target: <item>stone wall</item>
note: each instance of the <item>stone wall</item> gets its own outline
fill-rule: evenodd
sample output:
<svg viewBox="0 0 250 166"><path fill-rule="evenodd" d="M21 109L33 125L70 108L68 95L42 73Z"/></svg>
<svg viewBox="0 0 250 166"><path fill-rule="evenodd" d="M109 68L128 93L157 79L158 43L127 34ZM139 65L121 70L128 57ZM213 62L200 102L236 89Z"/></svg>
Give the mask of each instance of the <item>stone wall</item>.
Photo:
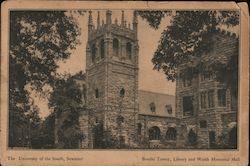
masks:
<svg viewBox="0 0 250 166"><path fill-rule="evenodd" d="M209 133L214 132L215 134L215 142L218 143L220 142L220 138L224 131L226 127L227 123L236 122L237 113L235 111L238 109L233 109L232 102L231 93L229 87L215 80L213 75L212 79L202 80L201 81L202 73L194 73L191 80L191 85L186 87L183 85L184 77L182 77L182 73L185 69L201 62L206 63L211 63L214 59L219 58L223 61L228 61L232 55L238 55L238 38L234 35L218 30L219 31L213 34L212 39L214 42L213 48L208 54L202 55L200 59L193 62L189 62L182 64L178 70L178 77L176 81L176 114L180 121L179 126L183 126L184 131L183 133L183 137L177 137L179 138L178 142L184 142L182 147L180 143L180 148L211 148L211 143L209 137ZM183 96L193 96L193 108L194 114L190 116L183 116ZM214 106L210 107L208 105L208 95L206 98L206 108L201 108L201 93L211 91L211 89L214 93L213 96ZM226 106L219 106L218 97L218 89L226 89ZM190 145L188 138L188 132L192 129L197 135L197 143L194 145ZM207 122L207 126L205 128L201 128L200 123L201 119ZM231 117L227 120L222 116L225 116ZM234 111L234 114L231 113Z"/></svg>

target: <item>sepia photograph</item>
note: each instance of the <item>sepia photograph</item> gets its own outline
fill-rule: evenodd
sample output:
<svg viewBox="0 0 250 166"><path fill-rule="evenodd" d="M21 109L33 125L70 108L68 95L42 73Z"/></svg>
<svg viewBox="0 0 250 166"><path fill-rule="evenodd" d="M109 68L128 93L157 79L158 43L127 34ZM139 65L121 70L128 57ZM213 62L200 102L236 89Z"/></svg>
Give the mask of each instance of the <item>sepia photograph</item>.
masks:
<svg viewBox="0 0 250 166"><path fill-rule="evenodd" d="M112 151L136 152L141 151L163 152L174 151L221 151L236 152L240 150L241 131L239 118L242 112L240 103L241 63L242 56L241 40L241 10L237 8L192 9L156 8L116 8L112 7L98 8L81 6L77 8L32 9L8 9L8 30L4 32L8 37L8 50L6 50L7 63L6 106L6 151L29 151L38 150L49 151L53 150ZM178 160L172 157L171 162ZM19 156L19 160L26 159Z"/></svg>

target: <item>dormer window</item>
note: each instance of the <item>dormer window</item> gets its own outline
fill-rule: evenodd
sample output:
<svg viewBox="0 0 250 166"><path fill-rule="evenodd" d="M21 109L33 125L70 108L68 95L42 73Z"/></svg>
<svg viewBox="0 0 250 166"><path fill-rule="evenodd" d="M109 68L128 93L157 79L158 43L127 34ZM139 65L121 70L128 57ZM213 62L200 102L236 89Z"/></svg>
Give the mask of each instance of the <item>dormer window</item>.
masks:
<svg viewBox="0 0 250 166"><path fill-rule="evenodd" d="M153 102L152 102L149 104L150 110L152 113L155 113L156 109L155 103Z"/></svg>
<svg viewBox="0 0 250 166"><path fill-rule="evenodd" d="M172 114L172 106L169 104L168 103L165 107L168 114Z"/></svg>

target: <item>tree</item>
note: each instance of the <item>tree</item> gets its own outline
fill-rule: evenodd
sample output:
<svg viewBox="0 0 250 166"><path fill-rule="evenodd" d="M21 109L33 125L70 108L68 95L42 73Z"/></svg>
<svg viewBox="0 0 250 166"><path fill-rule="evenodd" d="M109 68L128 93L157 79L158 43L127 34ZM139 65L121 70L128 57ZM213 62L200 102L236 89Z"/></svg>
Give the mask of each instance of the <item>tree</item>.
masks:
<svg viewBox="0 0 250 166"><path fill-rule="evenodd" d="M79 141L83 139L84 135L80 130L79 122L78 120L80 115L80 111L84 111L83 94L84 96L84 87L81 89L79 84L77 84L76 79L84 81L85 76L81 71L75 75L71 76L72 75L65 75L58 79L55 83L55 88L52 93L50 97L49 104L50 108L53 108L56 120L55 133L58 137L58 141L62 149L63 148L78 148ZM82 82L81 86L84 86L84 82Z"/></svg>
<svg viewBox="0 0 250 166"><path fill-rule="evenodd" d="M9 146L19 146L16 140L15 142L16 133L18 133L19 127L27 123L27 113L31 109L32 103L29 96L29 86L40 95L44 94L43 87L46 85L53 85L56 70L58 67L57 62L60 60L64 60L68 58L72 49L74 49L79 42L78 37L80 34L80 30L75 19L65 11L10 11L10 43L9 50L9 96L10 100L9 105Z"/></svg>
<svg viewBox="0 0 250 166"><path fill-rule="evenodd" d="M177 70L182 63L199 59L200 56L210 51L213 46L214 42L211 38L211 34L215 33L216 29L221 26L225 26L229 28L239 25L239 11L222 11L210 10L208 11L136 11L142 18L146 18L150 26L156 29L158 28L162 19L163 18L171 13L171 21L169 26L163 31L158 47L153 56L152 61L155 70L162 70L165 74L168 80L175 81L177 77ZM207 70L211 70L215 71L218 80L222 82L226 82L228 86L232 87L232 91L236 96L237 94L238 66L238 54L236 49L236 53L232 56L224 61L218 58L213 59L209 65L205 65L205 63L199 63L187 69L185 74L190 76L198 71ZM230 80L225 78L225 73L230 73Z"/></svg>

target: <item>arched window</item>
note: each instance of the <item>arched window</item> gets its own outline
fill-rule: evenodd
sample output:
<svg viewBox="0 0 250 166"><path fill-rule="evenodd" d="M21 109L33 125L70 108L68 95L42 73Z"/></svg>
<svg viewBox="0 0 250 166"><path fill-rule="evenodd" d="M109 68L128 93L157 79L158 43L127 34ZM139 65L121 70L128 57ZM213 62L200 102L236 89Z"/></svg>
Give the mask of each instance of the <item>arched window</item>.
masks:
<svg viewBox="0 0 250 166"><path fill-rule="evenodd" d="M176 140L176 138L177 132L175 128L171 127L167 130L166 135L166 139L169 140Z"/></svg>
<svg viewBox="0 0 250 166"><path fill-rule="evenodd" d="M91 48L91 52L92 62L94 63L95 62L96 54L97 49L95 44L93 44Z"/></svg>
<svg viewBox="0 0 250 166"><path fill-rule="evenodd" d="M118 56L119 54L119 43L118 39L114 38L113 41L113 54L114 56Z"/></svg>
<svg viewBox="0 0 250 166"><path fill-rule="evenodd" d="M202 120L198 123L200 123L200 128L207 128L207 122L208 121Z"/></svg>
<svg viewBox="0 0 250 166"><path fill-rule="evenodd" d="M152 127L149 129L149 140L159 140L160 138L160 129L156 126Z"/></svg>
<svg viewBox="0 0 250 166"><path fill-rule="evenodd" d="M127 42L129 43L126 43L126 55L130 60L132 57L132 47L131 43Z"/></svg>
<svg viewBox="0 0 250 166"><path fill-rule="evenodd" d="M120 91L120 97L124 97L125 93L125 89L123 87Z"/></svg>
<svg viewBox="0 0 250 166"><path fill-rule="evenodd" d="M95 90L95 97L98 98L99 98L99 89L97 87Z"/></svg>
<svg viewBox="0 0 250 166"><path fill-rule="evenodd" d="M102 39L100 43L100 54L101 58L104 58L105 57L104 44L104 40Z"/></svg>
<svg viewBox="0 0 250 166"><path fill-rule="evenodd" d="M197 134L191 129L188 134L188 138L189 142L191 145L195 145L197 141Z"/></svg>
<svg viewBox="0 0 250 166"><path fill-rule="evenodd" d="M155 113L154 112L156 111L156 107L154 102L151 102L149 105L151 112Z"/></svg>

